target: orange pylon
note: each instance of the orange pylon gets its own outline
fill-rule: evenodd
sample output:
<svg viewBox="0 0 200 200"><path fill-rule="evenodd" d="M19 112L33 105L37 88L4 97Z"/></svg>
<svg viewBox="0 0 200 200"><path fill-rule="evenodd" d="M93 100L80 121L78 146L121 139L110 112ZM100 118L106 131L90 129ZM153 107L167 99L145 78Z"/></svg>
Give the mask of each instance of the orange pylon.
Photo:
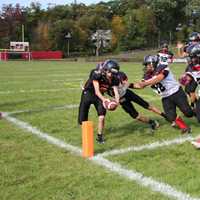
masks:
<svg viewBox="0 0 200 200"><path fill-rule="evenodd" d="M84 121L82 124L82 153L83 157L93 157L94 155L94 144L93 127L93 122L91 121Z"/></svg>

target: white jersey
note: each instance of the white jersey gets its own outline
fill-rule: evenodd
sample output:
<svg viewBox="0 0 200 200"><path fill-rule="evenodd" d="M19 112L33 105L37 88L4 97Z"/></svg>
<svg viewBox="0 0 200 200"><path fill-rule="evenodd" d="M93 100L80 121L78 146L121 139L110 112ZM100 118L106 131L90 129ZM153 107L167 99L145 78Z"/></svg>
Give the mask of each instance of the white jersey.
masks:
<svg viewBox="0 0 200 200"><path fill-rule="evenodd" d="M171 57L170 59L171 56L169 54L165 53L158 53L159 59L159 63L157 64L166 65L167 65L172 62Z"/></svg>
<svg viewBox="0 0 200 200"><path fill-rule="evenodd" d="M168 66L167 68L163 69L169 72L168 73L167 75L163 80L156 84L152 86L153 90L154 88L158 94L163 98L170 96L178 91L180 87L180 84L177 82L172 73L169 69Z"/></svg>
<svg viewBox="0 0 200 200"><path fill-rule="evenodd" d="M120 98L124 96L125 95L127 90L129 86L129 85L128 81L127 84L124 84L120 83L118 87L118 91L119 95Z"/></svg>

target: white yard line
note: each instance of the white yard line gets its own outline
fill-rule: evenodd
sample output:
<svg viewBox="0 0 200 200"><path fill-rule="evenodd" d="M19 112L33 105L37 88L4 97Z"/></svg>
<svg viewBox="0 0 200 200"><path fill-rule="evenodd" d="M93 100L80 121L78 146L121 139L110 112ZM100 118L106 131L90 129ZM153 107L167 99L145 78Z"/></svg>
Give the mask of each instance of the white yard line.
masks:
<svg viewBox="0 0 200 200"><path fill-rule="evenodd" d="M48 107L41 109L26 110L14 111L8 113L9 115L14 114L28 113L33 112L38 112L48 110L60 110L69 109L78 108L79 105L77 104L71 104L63 106Z"/></svg>
<svg viewBox="0 0 200 200"><path fill-rule="evenodd" d="M146 187L152 190L152 191L161 193L164 195L169 197L170 198L178 200L200 200L200 198L194 198L189 195L189 194L176 190L177 189L165 183L157 181L150 177L145 177L143 174L133 170L129 170L125 168L119 164L118 163L114 163L100 156L100 157L97 156L92 159L92 160L102 166L108 169L113 172L115 172L120 175L129 179L137 183L142 186Z"/></svg>
<svg viewBox="0 0 200 200"><path fill-rule="evenodd" d="M108 169L112 172L114 172L121 176L128 178L128 179L133 181L152 190L153 191L158 192L173 199L182 200L200 200L199 198L194 198L192 197L188 194L177 190L171 186L169 185L155 180L150 177L146 177L141 173L139 173L133 170L129 170L116 163L114 163L106 159L101 156L96 156L90 159L90 160L99 165L104 167L104 168ZM20 128L29 132L30 132L35 135L42 139L46 140L47 142L57 146L71 152L72 153L81 156L81 149L72 145L66 143L61 140L51 136L46 133L41 132L40 130L34 127L33 127L28 123L22 121L10 116L6 113L3 113L3 117Z"/></svg>
<svg viewBox="0 0 200 200"><path fill-rule="evenodd" d="M9 91L11 90L5 91L0 91L0 94L10 94L25 93L41 93L45 92L43 93L52 92L66 91L69 90L81 90L80 87L76 88L69 88L65 87L67 88L55 89L34 89L26 90L22 89L18 91Z"/></svg>
<svg viewBox="0 0 200 200"><path fill-rule="evenodd" d="M4 118L10 122L14 124L20 128L29 132L30 132L40 138L45 140L51 144L55 145L59 147L67 150L71 152L76 154L81 155L81 149L72 145L68 144L61 140L51 136L49 134L41 132L40 130L32 126L28 123L22 121L8 115L10 114L6 113L2 113Z"/></svg>
<svg viewBox="0 0 200 200"><path fill-rule="evenodd" d="M131 146L127 148L118 149L110 150L112 151L107 151L101 154L98 154L105 157L106 156L117 155L124 154L130 152L137 152L145 150L152 150L161 147L173 145L181 144L187 141L191 141L195 139L192 136L188 135L187 136L183 136L170 140L165 140L143 145L139 146Z"/></svg>

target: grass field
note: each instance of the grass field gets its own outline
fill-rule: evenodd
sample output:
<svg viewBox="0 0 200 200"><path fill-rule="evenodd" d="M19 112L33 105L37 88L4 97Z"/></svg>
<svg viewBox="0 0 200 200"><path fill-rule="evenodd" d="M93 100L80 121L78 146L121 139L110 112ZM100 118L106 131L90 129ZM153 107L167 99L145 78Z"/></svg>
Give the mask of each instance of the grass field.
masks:
<svg viewBox="0 0 200 200"><path fill-rule="evenodd" d="M95 157L91 159L84 159L80 156L81 142L81 130L77 123L77 112L81 93L80 84L86 80L90 71L96 63L47 61L35 62L10 61L8 62L0 62L0 109L5 116L0 122L0 196L2 200L123 200L165 200L169 199L190 200L200 200L200 180L198 176L200 172L200 152L191 146L190 141L200 134L199 124L195 118L185 120L192 128L192 136L181 135L179 130L172 128L165 120L154 114L136 106L141 113L159 121L161 127L152 135L148 126L133 120L119 108L114 112L108 112L106 119L106 142L103 146L95 143ZM140 63L120 63L123 71L127 72L130 81L138 81L142 76L142 67ZM149 88L135 91L162 110L160 98ZM185 64L174 64L170 67L178 79L185 67ZM93 106L90 111L90 120L94 121L96 134L97 117ZM52 144L55 140L59 140L59 144ZM51 136L50 140L46 135ZM61 143L66 145L62 147Z"/></svg>

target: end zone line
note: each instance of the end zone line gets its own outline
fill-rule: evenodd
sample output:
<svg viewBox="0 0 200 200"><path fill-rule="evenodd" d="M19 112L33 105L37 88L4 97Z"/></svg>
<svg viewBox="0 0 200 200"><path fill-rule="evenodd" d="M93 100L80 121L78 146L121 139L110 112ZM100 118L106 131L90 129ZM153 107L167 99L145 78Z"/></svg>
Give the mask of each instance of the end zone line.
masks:
<svg viewBox="0 0 200 200"><path fill-rule="evenodd" d="M181 144L185 142L194 140L195 138L191 136L183 136L170 140L165 140L143 145L139 146L131 146L127 148L120 149L116 149L99 154L98 155L106 157L106 156L117 155L124 154L130 152L137 152L145 150L152 150L160 147L174 145Z"/></svg>
<svg viewBox="0 0 200 200"><path fill-rule="evenodd" d="M154 180L150 177L146 177L141 173L139 173L133 170L129 170L116 163L114 163L100 156L96 156L88 160L90 160L94 162L94 163L104 167L112 172L114 172L121 176L122 176L139 184L140 185L150 189L153 191L158 192L164 195L174 199L181 200L200 200L199 198L194 198L192 197L188 194L177 190L171 186L167 184ZM7 113L3 113L3 117L10 122L22 129L32 133L42 139L46 140L47 142L56 146L67 150L74 154L81 156L81 149L72 145L66 143L61 140L51 136L46 133L41 132L40 130L36 128L31 126L30 124L9 116Z"/></svg>

